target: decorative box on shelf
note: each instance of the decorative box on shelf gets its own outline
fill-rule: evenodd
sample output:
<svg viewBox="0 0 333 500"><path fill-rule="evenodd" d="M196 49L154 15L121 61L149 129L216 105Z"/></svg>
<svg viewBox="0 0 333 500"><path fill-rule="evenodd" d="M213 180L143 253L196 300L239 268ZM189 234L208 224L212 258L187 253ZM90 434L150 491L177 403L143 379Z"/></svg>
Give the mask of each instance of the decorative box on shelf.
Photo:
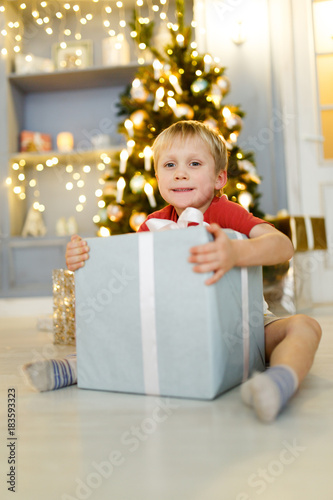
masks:
<svg viewBox="0 0 333 500"><path fill-rule="evenodd" d="M123 34L118 34L118 35L111 37L104 38L102 41L102 50L103 66L116 66L125 65L129 64L130 60L130 50L129 45L126 39Z"/></svg>
<svg viewBox="0 0 333 500"><path fill-rule="evenodd" d="M190 227L174 231L148 232L115 236L108 238L88 238L90 257L83 268L76 271L76 319L78 374L78 386L82 388L203 399L211 399L239 384L250 375L253 370L264 370L264 344L262 276L261 267L234 268L215 284L207 286L205 282L209 274L193 273L192 266L188 261L189 247L210 242L211 236L204 227ZM232 238L246 238L230 229L227 234Z"/></svg>
<svg viewBox="0 0 333 500"><path fill-rule="evenodd" d="M45 134L38 132L29 131L23 130L20 135L20 152L47 152L52 150L52 140L50 134Z"/></svg>
<svg viewBox="0 0 333 500"><path fill-rule="evenodd" d="M31 74L38 73L49 73L54 71L54 65L51 59L44 58L35 56L30 54L26 54L16 53L15 56L15 73L19 75Z"/></svg>
<svg viewBox="0 0 333 500"><path fill-rule="evenodd" d="M312 307L311 275L315 270L315 265L316 259L314 251L323 250L327 250L327 243L326 236L325 221L323 217L290 216L285 214L282 216L270 217L266 217L267 221L271 223L279 230L285 234L292 240L295 251L293 258L286 262L275 266L268 266L263 268L264 286L264 292L265 298L273 312L280 314L294 314L298 312Z"/></svg>

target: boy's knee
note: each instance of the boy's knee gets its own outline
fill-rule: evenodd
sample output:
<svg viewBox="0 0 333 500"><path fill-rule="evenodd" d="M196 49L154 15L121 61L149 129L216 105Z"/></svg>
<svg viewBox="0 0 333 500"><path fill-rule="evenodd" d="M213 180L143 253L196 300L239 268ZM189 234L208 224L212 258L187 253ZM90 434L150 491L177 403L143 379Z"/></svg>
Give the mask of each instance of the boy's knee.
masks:
<svg viewBox="0 0 333 500"><path fill-rule="evenodd" d="M322 330L320 324L313 318L304 314L298 314L296 315L291 317L290 320L290 326L293 328L297 327L300 330L305 328L308 330L312 330L312 331L316 337L319 344L320 338L321 340Z"/></svg>

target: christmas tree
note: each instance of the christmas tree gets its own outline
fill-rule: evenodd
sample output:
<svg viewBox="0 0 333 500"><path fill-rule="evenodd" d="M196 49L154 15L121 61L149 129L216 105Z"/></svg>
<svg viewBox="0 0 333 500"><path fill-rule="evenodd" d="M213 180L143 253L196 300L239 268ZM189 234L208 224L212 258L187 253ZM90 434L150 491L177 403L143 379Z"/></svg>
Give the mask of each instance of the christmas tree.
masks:
<svg viewBox="0 0 333 500"><path fill-rule="evenodd" d="M119 114L126 117L119 127L119 131L124 134L127 140L127 147L114 159L114 163L104 176L105 184L102 203L106 205L100 209L98 226L110 229L111 235L136 231L148 214L165 206L165 202L159 194L153 168L151 146L156 136L165 128L177 121L187 119L199 120L223 134L229 152L228 181L222 192L231 200L241 204L258 217L263 215L259 208L257 187L260 182L255 166L253 152L243 152L236 143L241 130L244 114L239 106L226 104L224 100L230 89L230 83L225 71L210 54L199 54L195 42L191 41L191 27L184 26L184 0L178 0L176 4L177 12L177 24L169 24L170 42L161 51L151 45L153 22L140 25L135 18L133 25L137 34L136 40L139 46L147 47L153 55L153 63L140 67L133 82L120 97Z"/></svg>

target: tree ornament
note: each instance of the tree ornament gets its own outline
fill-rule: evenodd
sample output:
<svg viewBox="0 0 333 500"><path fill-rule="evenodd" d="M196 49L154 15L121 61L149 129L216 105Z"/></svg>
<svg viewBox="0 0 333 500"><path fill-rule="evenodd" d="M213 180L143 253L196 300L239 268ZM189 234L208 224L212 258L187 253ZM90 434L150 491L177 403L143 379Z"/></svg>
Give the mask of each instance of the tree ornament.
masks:
<svg viewBox="0 0 333 500"><path fill-rule="evenodd" d="M238 160L238 168L249 173L256 172L255 166L248 160Z"/></svg>
<svg viewBox="0 0 333 500"><path fill-rule="evenodd" d="M215 130L218 130L218 121L211 117L208 117L203 123L207 126Z"/></svg>
<svg viewBox="0 0 333 500"><path fill-rule="evenodd" d="M137 231L141 225L146 219L147 218L147 214L143 212L133 212L129 220L130 227L135 231Z"/></svg>
<svg viewBox="0 0 333 500"><path fill-rule="evenodd" d="M98 212L99 222L99 224L102 224L107 223L108 219L107 211L105 207L101 208L100 208Z"/></svg>
<svg viewBox="0 0 333 500"><path fill-rule="evenodd" d="M130 116L131 121L132 121L135 128L140 129L144 128L145 124L146 123L144 122L149 120L149 116L148 114L145 110L141 110L141 109L132 113Z"/></svg>
<svg viewBox="0 0 333 500"><path fill-rule="evenodd" d="M135 78L132 83L132 86L130 92L131 98L139 102L146 102L148 98L149 94L149 92L147 91L139 78Z"/></svg>
<svg viewBox="0 0 333 500"><path fill-rule="evenodd" d="M208 85L208 81L202 78L197 78L191 85L191 87L190 87L193 94L199 94L203 92L207 89Z"/></svg>
<svg viewBox="0 0 333 500"><path fill-rule="evenodd" d="M218 85L222 92L223 96L224 96L229 92L230 88L230 81L228 77L224 76L221 76L217 78L216 83Z"/></svg>
<svg viewBox="0 0 333 500"><path fill-rule="evenodd" d="M222 97L222 92L220 88L217 84L212 84L211 89L210 98L211 100L214 104L217 109L219 109L221 105Z"/></svg>
<svg viewBox="0 0 333 500"><path fill-rule="evenodd" d="M248 160L238 160L237 164L239 169L246 172L247 173L243 176L245 180L255 182L256 184L260 184L261 182L260 178L257 173L255 166Z"/></svg>
<svg viewBox="0 0 333 500"><path fill-rule="evenodd" d="M182 104L178 104L176 108L175 115L180 118L184 117L188 119L192 119L194 116L194 111L192 107L187 104L183 103Z"/></svg>
<svg viewBox="0 0 333 500"><path fill-rule="evenodd" d="M123 217L124 213L122 207L116 204L112 204L111 202L106 208L108 218L113 222L117 222Z"/></svg>
<svg viewBox="0 0 333 500"><path fill-rule="evenodd" d="M114 180L108 180L110 181L106 181L104 185L102 190L103 192L103 196L116 196L117 190L116 181Z"/></svg>
<svg viewBox="0 0 333 500"><path fill-rule="evenodd" d="M242 206L248 210L253 200L252 194L247 191L242 191L238 196L238 201Z"/></svg>
<svg viewBox="0 0 333 500"><path fill-rule="evenodd" d="M143 192L144 186L146 182L146 180L144 176L139 172L137 172L132 178L130 181L129 185L131 190L133 194L138 194Z"/></svg>
<svg viewBox="0 0 333 500"><path fill-rule="evenodd" d="M225 123L229 130L233 130L233 131L237 130L238 131L242 129L243 123L241 117L233 113L232 113L227 117L225 117Z"/></svg>
<svg viewBox="0 0 333 500"><path fill-rule="evenodd" d="M172 42L172 37L169 28L167 27L167 23L163 22L161 22L156 34L153 39L153 45L158 52L162 54L163 54L166 46L171 44Z"/></svg>

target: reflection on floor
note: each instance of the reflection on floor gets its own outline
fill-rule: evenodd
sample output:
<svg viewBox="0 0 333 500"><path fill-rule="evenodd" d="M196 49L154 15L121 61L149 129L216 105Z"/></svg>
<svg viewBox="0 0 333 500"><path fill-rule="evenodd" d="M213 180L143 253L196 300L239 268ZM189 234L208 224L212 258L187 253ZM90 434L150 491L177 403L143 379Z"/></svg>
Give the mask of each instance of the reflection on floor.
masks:
<svg viewBox="0 0 333 500"><path fill-rule="evenodd" d="M0 480L0 498L10 498L10 467L11 445L16 457L15 500L71 500L76 499L109 500L245 500L261 498L265 500L294 500L333 499L333 308L323 308L310 311L323 327L323 338L312 369L298 393L275 423L267 426L256 420L251 411L240 402L239 386L212 402L195 401L81 390L75 386L48 393L36 394L24 382L20 369L23 363L42 357L62 356L74 350L70 347L54 347L51 334L37 329L38 305L34 308L29 306L29 315L21 306L17 310L14 303L0 306L1 379L1 431L0 461L2 473ZM16 400L16 436L15 445L8 433L7 400L9 388L15 388ZM39 311L44 313L49 304L43 302Z"/></svg>

